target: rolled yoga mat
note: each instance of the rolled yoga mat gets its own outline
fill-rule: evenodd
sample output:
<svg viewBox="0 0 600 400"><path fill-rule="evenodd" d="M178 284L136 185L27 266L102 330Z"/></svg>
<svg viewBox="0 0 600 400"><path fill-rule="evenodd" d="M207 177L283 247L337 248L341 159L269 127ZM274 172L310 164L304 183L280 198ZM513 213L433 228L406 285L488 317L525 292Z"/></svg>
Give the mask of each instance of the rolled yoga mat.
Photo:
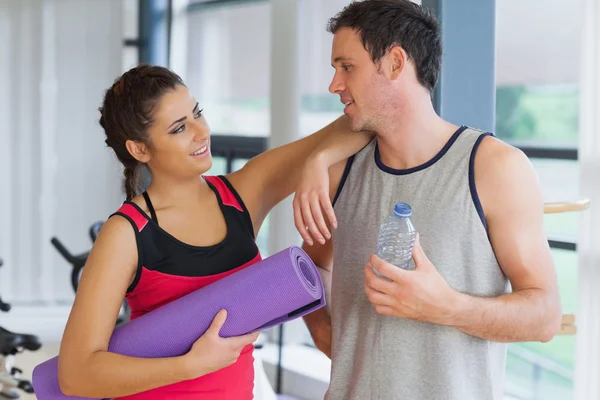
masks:
<svg viewBox="0 0 600 400"><path fill-rule="evenodd" d="M187 353L195 341L207 330L218 311L225 308L228 312L226 321L220 332L221 337L238 336L272 327L297 318L325 306L324 290L320 275L314 263L300 247L292 246L205 287L191 293L116 328L111 336L108 351L133 357L154 358L178 356ZM58 356L34 367L32 383L38 400L72 400L85 398L64 395L60 390L57 372Z"/></svg>

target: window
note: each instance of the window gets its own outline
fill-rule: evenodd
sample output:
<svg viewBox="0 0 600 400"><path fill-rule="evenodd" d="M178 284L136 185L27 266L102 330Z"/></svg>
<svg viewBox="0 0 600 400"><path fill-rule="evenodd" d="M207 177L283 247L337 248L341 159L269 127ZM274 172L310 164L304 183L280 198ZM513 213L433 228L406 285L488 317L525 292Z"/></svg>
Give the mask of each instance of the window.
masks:
<svg viewBox="0 0 600 400"><path fill-rule="evenodd" d="M538 175L545 201L559 201L574 200L578 198L579 190L579 163L575 160L565 160L546 158L531 158L531 161ZM579 217L578 213L561 213L557 214L546 214L544 218L545 229L549 238L572 242L577 235L579 226Z"/></svg>
<svg viewBox="0 0 600 400"><path fill-rule="evenodd" d="M270 113L270 101L269 97L271 40L270 21L270 5L268 1L206 2L195 1L188 4L187 23L188 27L185 76L183 78L202 106L213 135L224 135L236 137L242 136L269 137ZM311 15L301 21L301 36L310 38L302 41L301 49L302 76L289 78L300 79L301 97L300 132L303 137L323 127L341 115L343 108L338 96L331 95L327 90L334 71L330 66L331 34L326 31L327 20L349 2L348 0L308 0L300 3L302 15ZM211 174L224 173L241 167L246 159L224 156L215 158ZM257 239L262 254L268 254L269 217L267 218Z"/></svg>
<svg viewBox="0 0 600 400"><path fill-rule="evenodd" d="M577 0L566 7L557 0L548 0L543 8L534 0L504 0L496 2L497 32L496 136L522 149L529 157L538 175L545 201L575 201L579 193L579 165L577 158L579 103L579 80L581 1ZM508 350L505 388L507 395L520 399L562 400L572 398L575 335L560 335L548 343L511 343ZM579 217L578 213L546 214L543 222L550 241L557 274L564 313L576 312L577 286L577 258L575 238L577 234Z"/></svg>
<svg viewBox="0 0 600 400"><path fill-rule="evenodd" d="M496 133L499 138L521 145L534 145L542 143L549 147L576 147L578 138L578 108L579 92L576 83L568 84L501 86L497 88L496 125Z"/></svg>
<svg viewBox="0 0 600 400"><path fill-rule="evenodd" d="M568 399L572 397L575 344L575 335L561 335L547 343L522 343L509 345L506 374L506 392L521 399ZM577 256L575 252L571 251L553 249L552 253L555 261L564 313L572 313L576 312L577 270Z"/></svg>
<svg viewBox="0 0 600 400"><path fill-rule="evenodd" d="M270 75L270 2L240 1L221 4L206 3L191 3L188 7L187 59L186 74L183 78L204 109L205 115L213 134L223 134L247 136L268 136L270 123L269 79Z"/></svg>
<svg viewBox="0 0 600 400"><path fill-rule="evenodd" d="M331 55L332 35L326 29L328 20L348 4L349 0L305 0L300 3L300 12L303 17L300 24L300 36L307 39L300 41L300 60L302 60L300 81L301 97L300 131L302 135L307 135L325 126L343 114L344 107L341 102L339 96L331 94L328 89L334 74L334 70L331 66Z"/></svg>
<svg viewBox="0 0 600 400"><path fill-rule="evenodd" d="M576 200L579 192L577 150L578 141L580 33L582 0L576 0L567 6L561 0L547 0L542 8L536 0L498 0L496 4L497 75L496 90L496 136L520 148L528 155L539 177L545 202ZM187 73L184 78L205 109L205 114L215 136L232 135L235 140L245 136L263 139L270 135L270 59L271 55L270 6L268 1L245 0L217 2L196 0L188 6ZM334 71L330 68L331 35L326 30L327 21L350 0L302 0L300 4L302 16L300 26L302 40L300 47L301 76L289 79L299 79L301 94L300 134L308 135L340 116L343 108L338 97L327 92ZM506 373L506 398L562 400L572 397L573 378L574 336L558 336L549 343L521 343L509 345ZM578 213L546 215L544 221L558 275L564 313L575 313L577 285L577 258L575 238L578 231ZM216 154L211 174L223 173L240 168L250 156L231 155L226 148L222 154ZM301 322L286 325L284 342L311 345L310 336ZM262 253L267 255L268 225L266 221L257 240ZM277 332L271 332L271 340L277 340ZM261 145L266 149L266 142L254 142Z"/></svg>
<svg viewBox="0 0 600 400"><path fill-rule="evenodd" d="M241 157L231 152L232 146L239 144L239 137L267 137L270 133L270 53L271 41L270 18L270 5L268 1L213 2L190 1L187 12L187 27L186 74L183 78L202 106L213 136L212 150L215 155L209 174L225 174L239 169L252 157L266 149L266 142L262 140L247 142L252 144L246 154ZM268 240L270 217L267 217L256 240L263 257L268 255ZM227 142L218 142L219 136L227 136Z"/></svg>

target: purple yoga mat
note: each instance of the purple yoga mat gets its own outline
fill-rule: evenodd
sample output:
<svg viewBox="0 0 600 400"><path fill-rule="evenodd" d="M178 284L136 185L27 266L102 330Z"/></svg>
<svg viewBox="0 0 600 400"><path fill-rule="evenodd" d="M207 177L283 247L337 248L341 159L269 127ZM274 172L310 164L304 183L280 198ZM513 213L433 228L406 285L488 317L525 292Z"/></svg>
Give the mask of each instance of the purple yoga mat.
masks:
<svg viewBox="0 0 600 400"><path fill-rule="evenodd" d="M178 356L187 353L195 341L207 330L218 311L225 308L228 312L227 319L221 330L221 337L237 336L269 328L300 317L325 306L325 299L321 277L313 262L301 248L293 246L263 260L116 328L111 336L108 351L134 357L154 358ZM64 395L60 390L57 373L58 356L34 367L32 383L38 400L72 400L85 398Z"/></svg>

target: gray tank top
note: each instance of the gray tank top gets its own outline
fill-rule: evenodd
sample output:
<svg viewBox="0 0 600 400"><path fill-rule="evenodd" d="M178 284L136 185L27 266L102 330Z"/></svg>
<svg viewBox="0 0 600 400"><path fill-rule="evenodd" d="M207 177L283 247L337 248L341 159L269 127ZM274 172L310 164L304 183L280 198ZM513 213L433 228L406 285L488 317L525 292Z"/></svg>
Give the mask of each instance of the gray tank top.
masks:
<svg viewBox="0 0 600 400"><path fill-rule="evenodd" d="M506 345L476 338L453 328L377 314L364 293L364 269L370 254L376 252L379 227L398 201L409 203L413 210L412 220L419 234L425 253L451 287L458 291L476 296L498 296L508 291L508 281L499 266L488 238L483 214L474 183L473 169L475 152L481 140L488 134L462 126L435 157L423 165L406 170L395 170L383 165L380 159L376 139L349 160L333 204L339 225L333 239L334 259L331 300L333 339L331 380L326 400L473 400L502 399L506 353Z"/></svg>

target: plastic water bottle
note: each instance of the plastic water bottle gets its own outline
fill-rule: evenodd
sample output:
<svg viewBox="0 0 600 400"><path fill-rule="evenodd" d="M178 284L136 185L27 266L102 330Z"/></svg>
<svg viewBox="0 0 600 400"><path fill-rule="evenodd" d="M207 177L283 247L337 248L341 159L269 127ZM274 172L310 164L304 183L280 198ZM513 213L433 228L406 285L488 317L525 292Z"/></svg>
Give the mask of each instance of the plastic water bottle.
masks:
<svg viewBox="0 0 600 400"><path fill-rule="evenodd" d="M377 253L378 257L399 268L407 270L414 269L411 265L413 247L416 235L416 230L410 218L412 211L410 205L400 202L394 205L393 213L381 224L378 238ZM379 272L375 271L378 275L384 277Z"/></svg>

